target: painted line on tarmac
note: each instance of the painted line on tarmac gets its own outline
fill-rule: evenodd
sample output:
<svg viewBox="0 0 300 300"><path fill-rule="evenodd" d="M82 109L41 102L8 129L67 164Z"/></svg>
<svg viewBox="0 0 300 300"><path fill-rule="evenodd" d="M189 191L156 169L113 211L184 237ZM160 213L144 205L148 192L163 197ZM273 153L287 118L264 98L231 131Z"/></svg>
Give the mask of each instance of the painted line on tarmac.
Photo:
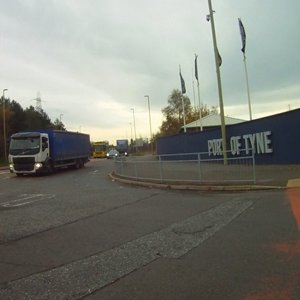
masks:
<svg viewBox="0 0 300 300"><path fill-rule="evenodd" d="M99 174L99 170L94 170L90 173L93 175L97 175L98 172Z"/></svg>
<svg viewBox="0 0 300 300"><path fill-rule="evenodd" d="M170 258L179 258L194 248L198 246L236 218L253 204L253 201L241 200L231 200L211 209L174 224L164 229L147 235L96 255L44 272L32 275L28 277L7 283L3 289L0 289L0 299L79 299L90 294L144 266L161 257Z"/></svg>
<svg viewBox="0 0 300 300"><path fill-rule="evenodd" d="M52 194L23 194L19 196L21 197L20 198L6 202L0 204L1 207L10 208L17 207L30 204L34 202L40 201L53 198L56 196Z"/></svg>

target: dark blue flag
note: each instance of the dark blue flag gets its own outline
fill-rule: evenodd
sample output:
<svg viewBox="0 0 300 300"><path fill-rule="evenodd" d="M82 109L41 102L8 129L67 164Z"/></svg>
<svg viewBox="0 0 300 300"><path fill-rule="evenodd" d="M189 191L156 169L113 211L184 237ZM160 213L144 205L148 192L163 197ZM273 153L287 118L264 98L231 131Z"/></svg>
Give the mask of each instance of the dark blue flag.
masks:
<svg viewBox="0 0 300 300"><path fill-rule="evenodd" d="M222 64L222 58L218 50L217 49L218 56L218 60L219 68Z"/></svg>
<svg viewBox="0 0 300 300"><path fill-rule="evenodd" d="M180 77L181 85L182 94L185 94L186 92L185 83L181 73L181 69L179 73Z"/></svg>
<svg viewBox="0 0 300 300"><path fill-rule="evenodd" d="M198 74L197 61L197 57L198 57L195 53L195 77L198 81Z"/></svg>
<svg viewBox="0 0 300 300"><path fill-rule="evenodd" d="M242 47L241 51L245 54L246 40L246 35L244 27L242 22L240 18L238 19L240 31L242 43Z"/></svg>

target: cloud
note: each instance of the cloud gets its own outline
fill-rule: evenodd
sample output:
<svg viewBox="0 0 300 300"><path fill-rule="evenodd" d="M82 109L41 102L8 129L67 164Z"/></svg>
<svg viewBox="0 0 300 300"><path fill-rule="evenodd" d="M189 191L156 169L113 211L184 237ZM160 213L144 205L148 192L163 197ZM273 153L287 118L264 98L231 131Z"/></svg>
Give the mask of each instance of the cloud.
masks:
<svg viewBox="0 0 300 300"><path fill-rule="evenodd" d="M92 137L100 139L102 135L113 141L119 136L129 135L132 118L131 107L136 110L137 130L141 135L148 136L149 127L147 102L144 95L150 95L151 108L153 117L153 128L158 128L161 121L161 109L166 106L168 97L174 88L180 88L178 69L180 63L186 84L187 93L193 104L193 72L194 54L198 53L198 65L202 103L209 105L218 105L218 98L211 30L211 23L207 22L208 4L194 0L187 3L177 0L154 1L136 0L127 1L115 0L16 0L8 1L0 0L1 7L0 18L0 56L2 60L0 75L0 81L8 90L7 95L25 107L32 105L37 92L41 92L43 107L52 119L63 113L63 121L69 130L89 129ZM237 113L247 116L247 96L240 34L237 19L242 18L247 36L246 52L253 116L259 117L261 103L269 103L269 114L276 107L287 107L288 101L299 106L299 81L300 73L298 69L300 44L296 31L300 24L298 13L300 5L297 0L286 2L278 0L238 2L234 0L212 0L213 4L218 46L223 61L221 73L225 111L238 117Z"/></svg>

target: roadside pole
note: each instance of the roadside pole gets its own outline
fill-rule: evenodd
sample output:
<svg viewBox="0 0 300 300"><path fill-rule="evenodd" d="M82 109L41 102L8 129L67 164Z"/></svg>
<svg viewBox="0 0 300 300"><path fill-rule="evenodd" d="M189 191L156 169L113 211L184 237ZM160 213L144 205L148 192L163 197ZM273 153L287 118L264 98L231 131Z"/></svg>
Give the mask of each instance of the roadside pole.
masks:
<svg viewBox="0 0 300 300"><path fill-rule="evenodd" d="M222 146L224 162L224 164L227 164L227 154L226 135L225 122L223 101L222 90L220 71L220 56L218 50L216 38L215 28L214 21L214 12L212 8L211 0L208 0L209 10L209 15L207 20L211 22L211 26L212 34L215 59L217 78L218 88L219 100L220 110L221 124Z"/></svg>

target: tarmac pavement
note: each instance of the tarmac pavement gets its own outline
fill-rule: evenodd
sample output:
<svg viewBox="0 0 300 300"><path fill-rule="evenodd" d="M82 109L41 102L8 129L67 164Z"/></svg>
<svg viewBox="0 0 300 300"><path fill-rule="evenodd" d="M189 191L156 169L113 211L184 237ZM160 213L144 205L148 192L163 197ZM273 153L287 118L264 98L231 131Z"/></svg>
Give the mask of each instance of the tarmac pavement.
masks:
<svg viewBox="0 0 300 300"><path fill-rule="evenodd" d="M300 182L300 166L257 166L257 185L205 186L181 184L175 185L167 184L156 187L184 189L200 188L217 191L224 189L261 189L268 188L273 190L244 193L204 193L161 191L128 187L111 182L105 177L111 165L103 172L104 166L100 160L98 169L92 170L88 184L97 175L97 180L89 192L103 191L105 185L109 186L112 197L105 205L111 205L112 209L72 223L11 242L2 245L2 263L12 268L15 274L22 268L29 270L29 275L22 275L10 280L6 279L0 288L0 299L131 299L265 299L300 299L299 248L300 217L299 210L300 189L284 189L288 187L296 187ZM130 197L132 205L115 206L114 200L120 198L123 202ZM69 260L70 248L79 252L78 258ZM57 265L50 261L53 256L66 259ZM17 259L16 253L20 253L24 262L20 263ZM152 182L141 182L147 186L153 186ZM39 264L35 263L36 256L41 259ZM63 250L67 250L68 257L64 257ZM7 272L3 269L2 274L7 278ZM85 254L90 247L92 254ZM82 177L78 177L78 182L84 181ZM128 183L137 184L129 179ZM72 205L77 204L72 198ZM28 215L35 216L34 212Z"/></svg>

